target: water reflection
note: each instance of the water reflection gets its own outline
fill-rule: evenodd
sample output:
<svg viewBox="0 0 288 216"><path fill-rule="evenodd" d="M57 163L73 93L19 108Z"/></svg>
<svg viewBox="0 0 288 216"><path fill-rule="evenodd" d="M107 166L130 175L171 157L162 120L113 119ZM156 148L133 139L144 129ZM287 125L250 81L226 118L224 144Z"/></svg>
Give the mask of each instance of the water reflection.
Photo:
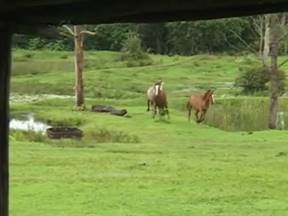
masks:
<svg viewBox="0 0 288 216"><path fill-rule="evenodd" d="M28 130L32 130L36 132L45 132L48 127L50 127L50 126L40 121L35 120L33 113L29 113L27 114L23 114L19 116L15 116L11 118L10 123L10 129L16 129L28 131Z"/></svg>

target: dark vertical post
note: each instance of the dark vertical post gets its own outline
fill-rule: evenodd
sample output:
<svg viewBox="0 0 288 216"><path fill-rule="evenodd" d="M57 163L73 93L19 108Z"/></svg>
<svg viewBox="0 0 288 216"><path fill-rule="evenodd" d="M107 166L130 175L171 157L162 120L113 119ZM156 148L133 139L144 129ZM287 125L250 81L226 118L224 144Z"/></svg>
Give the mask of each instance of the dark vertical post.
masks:
<svg viewBox="0 0 288 216"><path fill-rule="evenodd" d="M11 41L12 33L8 25L2 24L0 21L0 216L8 216L9 212L9 156L8 144L9 134L9 81L10 75L11 45Z"/></svg>

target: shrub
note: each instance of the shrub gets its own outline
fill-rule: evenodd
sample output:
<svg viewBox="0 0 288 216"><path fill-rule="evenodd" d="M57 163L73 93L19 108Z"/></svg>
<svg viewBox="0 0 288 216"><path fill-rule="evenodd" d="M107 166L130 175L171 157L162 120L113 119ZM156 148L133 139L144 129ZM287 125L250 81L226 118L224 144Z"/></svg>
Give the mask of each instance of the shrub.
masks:
<svg viewBox="0 0 288 216"><path fill-rule="evenodd" d="M246 93L254 93L260 91L262 91L268 89L267 85L266 85L269 80L269 69L266 67L253 66L249 67L239 68L241 75L235 79L235 86L243 88L243 92Z"/></svg>
<svg viewBox="0 0 288 216"><path fill-rule="evenodd" d="M268 84L270 80L270 72L269 68L265 67L258 67L254 68L251 68L247 70L238 77L235 82L235 86L242 87L245 94L250 94L252 93L258 95L263 95L258 93L265 91L264 90L270 89L270 85L268 85ZM280 70L278 70L279 88L279 94L282 95L285 91L285 80L286 76L284 71Z"/></svg>
<svg viewBox="0 0 288 216"><path fill-rule="evenodd" d="M127 65L128 67L139 66L151 65L153 63L152 60L148 54L144 52L144 51L141 45L141 41L138 35L136 34L132 34L130 33L127 38L123 43L122 48L121 60L123 61L127 61Z"/></svg>
<svg viewBox="0 0 288 216"><path fill-rule="evenodd" d="M254 94L261 95L264 91L269 89L269 83L271 76L271 71L269 67L264 66L258 61L254 58L248 57L241 61L241 67L239 67L240 74L236 79L234 85L243 89L243 93L248 94ZM284 71L280 70L278 70L279 86L279 94L283 94L285 90L285 80L286 76Z"/></svg>
<svg viewBox="0 0 288 216"><path fill-rule="evenodd" d="M45 45L43 45L43 48L50 50L57 51L61 51L65 50L65 46L63 41L61 40L56 40L52 41L50 43L50 41L45 43Z"/></svg>

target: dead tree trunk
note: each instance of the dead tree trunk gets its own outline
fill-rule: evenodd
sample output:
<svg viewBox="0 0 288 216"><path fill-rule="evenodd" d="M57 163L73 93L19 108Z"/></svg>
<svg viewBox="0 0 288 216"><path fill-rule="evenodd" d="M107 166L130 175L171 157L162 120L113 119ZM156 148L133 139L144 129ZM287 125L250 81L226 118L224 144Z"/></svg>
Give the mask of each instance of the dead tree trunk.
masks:
<svg viewBox="0 0 288 216"><path fill-rule="evenodd" d="M5 24L0 23L0 99L1 103L0 110L0 216L8 216L9 198L9 147L8 142L9 138L8 133L9 135L9 118L8 120L9 112L9 83L10 73L11 51L11 38L12 34L9 27L5 26Z"/></svg>
<svg viewBox="0 0 288 216"><path fill-rule="evenodd" d="M75 83L74 87L75 95L75 109L80 111L85 109L84 92L83 69L84 71L84 35L88 34L89 35L95 35L95 32L93 32L86 30L82 30L82 27L77 25L74 26L73 29L69 27L66 25L63 26L69 34L73 36L74 40L74 44L75 62L74 60L75 68Z"/></svg>
<svg viewBox="0 0 288 216"><path fill-rule="evenodd" d="M81 30L80 26L74 26L74 38L75 50L74 48L75 54L75 88L74 86L75 92L75 96L76 100L75 105L76 105L75 109L78 110L83 110L85 109L84 94L84 86L83 77L84 59L84 55L83 48L84 50L83 44L84 41L83 34L81 34Z"/></svg>
<svg viewBox="0 0 288 216"><path fill-rule="evenodd" d="M271 15L271 30L270 39L271 37L270 44L271 65L271 92L270 101L269 118L269 122L268 127L271 129L276 129L277 125L277 117L278 105L279 85L278 61L277 63L278 57L279 45L280 39L279 34L279 26L277 23L277 15Z"/></svg>
<svg viewBox="0 0 288 216"><path fill-rule="evenodd" d="M271 29L270 24L270 16L274 16L272 15L264 15L264 24L265 28L263 40L263 48L262 59L264 67L269 65L269 58L270 42L270 38L271 32L270 34Z"/></svg>
<svg viewBox="0 0 288 216"><path fill-rule="evenodd" d="M259 34L259 57L261 58L263 56L264 42L264 31L262 31L266 29L264 28L265 24L265 17L262 15L260 15L258 19L259 19L259 20L258 24L259 23L257 27ZM254 25L255 27L255 24Z"/></svg>

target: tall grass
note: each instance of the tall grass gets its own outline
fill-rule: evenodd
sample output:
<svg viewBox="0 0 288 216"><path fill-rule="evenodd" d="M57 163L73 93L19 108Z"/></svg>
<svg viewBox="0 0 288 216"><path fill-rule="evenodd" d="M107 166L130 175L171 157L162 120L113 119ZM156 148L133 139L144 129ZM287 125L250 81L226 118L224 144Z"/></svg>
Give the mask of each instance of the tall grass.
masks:
<svg viewBox="0 0 288 216"><path fill-rule="evenodd" d="M246 98L221 99L219 100L209 109L205 123L211 126L230 131L248 131L263 130L268 129L269 103L269 98L244 97ZM281 98L278 112L283 112L284 122L286 123L283 129L288 129L288 98ZM278 128L281 127L280 123L279 121Z"/></svg>

